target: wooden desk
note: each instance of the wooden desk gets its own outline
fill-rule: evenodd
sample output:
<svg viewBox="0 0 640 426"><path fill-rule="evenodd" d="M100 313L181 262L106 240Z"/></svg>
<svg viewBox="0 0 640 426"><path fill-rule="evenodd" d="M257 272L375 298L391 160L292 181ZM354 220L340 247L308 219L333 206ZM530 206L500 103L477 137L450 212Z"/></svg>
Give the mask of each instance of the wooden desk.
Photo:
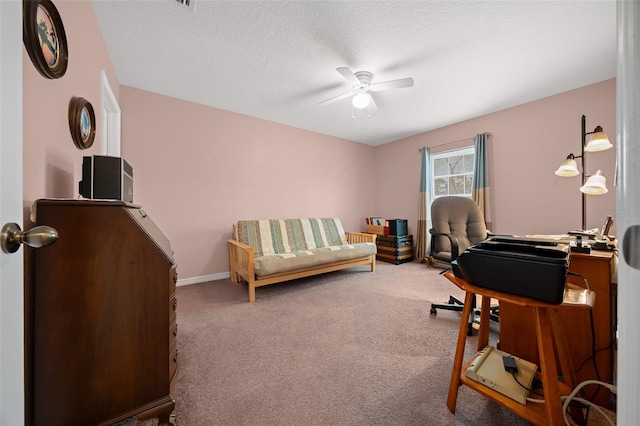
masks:
<svg viewBox="0 0 640 426"><path fill-rule="evenodd" d="M147 214L138 206L118 201L60 200L38 200L35 209L37 216L36 225L53 226L61 238L45 250L31 250L32 261L31 278L25 281L25 413L27 425L110 425L134 416L141 420L159 418L158 425L169 425L174 408L175 382L178 367L176 293L177 273L170 242Z"/></svg>
<svg viewBox="0 0 640 426"><path fill-rule="evenodd" d="M556 305L504 293L472 285L448 271L443 275L466 293L463 312L461 318L447 402L448 409L454 414L456 406L459 385L463 384L476 391L536 425L564 425L561 395L569 395L576 383L570 354L560 321L559 313L566 311L573 315L590 310L595 300L595 294L588 290L565 289L563 304ZM521 404L487 386L466 377L465 372L473 358L463 365L463 360L467 335L467 320L472 308L472 300L477 294L482 296L480 327L478 339L478 351L488 344L490 318L489 314L491 298L497 299L501 303L506 302L523 309L530 309L534 316L535 334L527 337L537 343L542 384L545 403L533 403ZM558 380L559 373L564 377L564 383Z"/></svg>
<svg viewBox="0 0 640 426"><path fill-rule="evenodd" d="M585 365L580 370L575 372L577 382L597 378L595 367L597 365L600 381L613 384L614 353L612 344L615 340L615 293L611 280L615 266L615 257L613 252L601 251L593 251L589 254L571 253L569 271L580 274L587 279L591 290L598 295L592 310L594 323L596 363L591 360L587 361L592 355L592 345L591 324L588 311L567 311L559 313L561 322L576 370L586 361ZM499 349L530 361L539 365L538 349L535 337L535 320L533 310L512 304L505 301L500 303L500 316ZM604 407L611 407L611 396L609 390L603 387L599 390L594 386L584 387L586 398ZM584 287L583 279L570 276L567 281Z"/></svg>

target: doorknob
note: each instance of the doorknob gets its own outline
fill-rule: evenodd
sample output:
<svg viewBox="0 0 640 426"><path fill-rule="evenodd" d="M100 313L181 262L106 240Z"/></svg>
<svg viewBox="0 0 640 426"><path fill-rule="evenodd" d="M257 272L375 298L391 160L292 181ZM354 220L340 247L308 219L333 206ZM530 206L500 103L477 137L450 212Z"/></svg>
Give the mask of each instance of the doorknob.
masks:
<svg viewBox="0 0 640 426"><path fill-rule="evenodd" d="M38 226L30 229L22 233L20 226L15 223L8 223L3 226L0 236L2 250L6 253L13 253L17 251L22 243L34 248L41 248L53 244L58 238L58 234L55 229L47 226Z"/></svg>

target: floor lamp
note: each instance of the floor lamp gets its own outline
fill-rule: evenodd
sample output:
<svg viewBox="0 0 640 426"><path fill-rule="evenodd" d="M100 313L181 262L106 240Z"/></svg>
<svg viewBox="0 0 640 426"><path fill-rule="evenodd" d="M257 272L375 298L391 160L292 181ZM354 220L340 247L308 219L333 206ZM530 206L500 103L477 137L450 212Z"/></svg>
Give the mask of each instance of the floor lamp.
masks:
<svg viewBox="0 0 640 426"><path fill-rule="evenodd" d="M607 193L606 183L606 179L600 168L594 175L585 175L585 152L597 152L607 150L613 146L604 132L601 126L597 126L593 132L586 132L586 117L582 114L581 125L581 152L579 156L576 156L571 152L555 172L556 175L564 177L582 176L582 185L580 188L582 195L582 230L586 230L586 195L601 195ZM581 158L581 170L578 170L576 159ZM591 135L588 142L586 136Z"/></svg>

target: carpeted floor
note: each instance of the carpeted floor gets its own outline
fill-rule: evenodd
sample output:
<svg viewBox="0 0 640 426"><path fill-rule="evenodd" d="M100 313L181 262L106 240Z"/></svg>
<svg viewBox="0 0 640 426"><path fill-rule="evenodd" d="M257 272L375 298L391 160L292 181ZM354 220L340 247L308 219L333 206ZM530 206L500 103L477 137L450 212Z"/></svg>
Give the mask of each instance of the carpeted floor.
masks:
<svg viewBox="0 0 640 426"><path fill-rule="evenodd" d="M443 303L450 294L462 295L449 281L439 275L440 270L413 263L398 265L378 262L376 273L371 273L364 267L258 288L256 304L247 303L246 284L234 284L227 280L178 287L178 340L180 367L176 384L176 423L181 426L216 425L525 425L529 423L465 387L460 388L455 415L448 411L446 401L460 314L441 310L436 316L428 314L431 302ZM474 352L477 337L468 338L467 360ZM497 324L492 327L491 344L497 339Z"/></svg>

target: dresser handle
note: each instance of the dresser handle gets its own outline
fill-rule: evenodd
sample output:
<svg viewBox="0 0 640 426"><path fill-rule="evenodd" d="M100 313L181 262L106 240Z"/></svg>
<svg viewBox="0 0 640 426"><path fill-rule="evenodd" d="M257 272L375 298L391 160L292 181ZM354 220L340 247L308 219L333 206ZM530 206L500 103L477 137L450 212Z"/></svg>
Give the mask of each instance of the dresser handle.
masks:
<svg viewBox="0 0 640 426"><path fill-rule="evenodd" d="M174 284L177 284L178 278L177 279L177 274L174 274L173 279Z"/></svg>
<svg viewBox="0 0 640 426"><path fill-rule="evenodd" d="M177 299L174 299L173 306L174 312L177 308Z"/></svg>
<svg viewBox="0 0 640 426"><path fill-rule="evenodd" d="M178 357L178 351L176 350L173 360L175 364L176 363L177 365Z"/></svg>
<svg viewBox="0 0 640 426"><path fill-rule="evenodd" d="M174 337L175 335L176 337L178 332L178 328L177 324L173 332Z"/></svg>

